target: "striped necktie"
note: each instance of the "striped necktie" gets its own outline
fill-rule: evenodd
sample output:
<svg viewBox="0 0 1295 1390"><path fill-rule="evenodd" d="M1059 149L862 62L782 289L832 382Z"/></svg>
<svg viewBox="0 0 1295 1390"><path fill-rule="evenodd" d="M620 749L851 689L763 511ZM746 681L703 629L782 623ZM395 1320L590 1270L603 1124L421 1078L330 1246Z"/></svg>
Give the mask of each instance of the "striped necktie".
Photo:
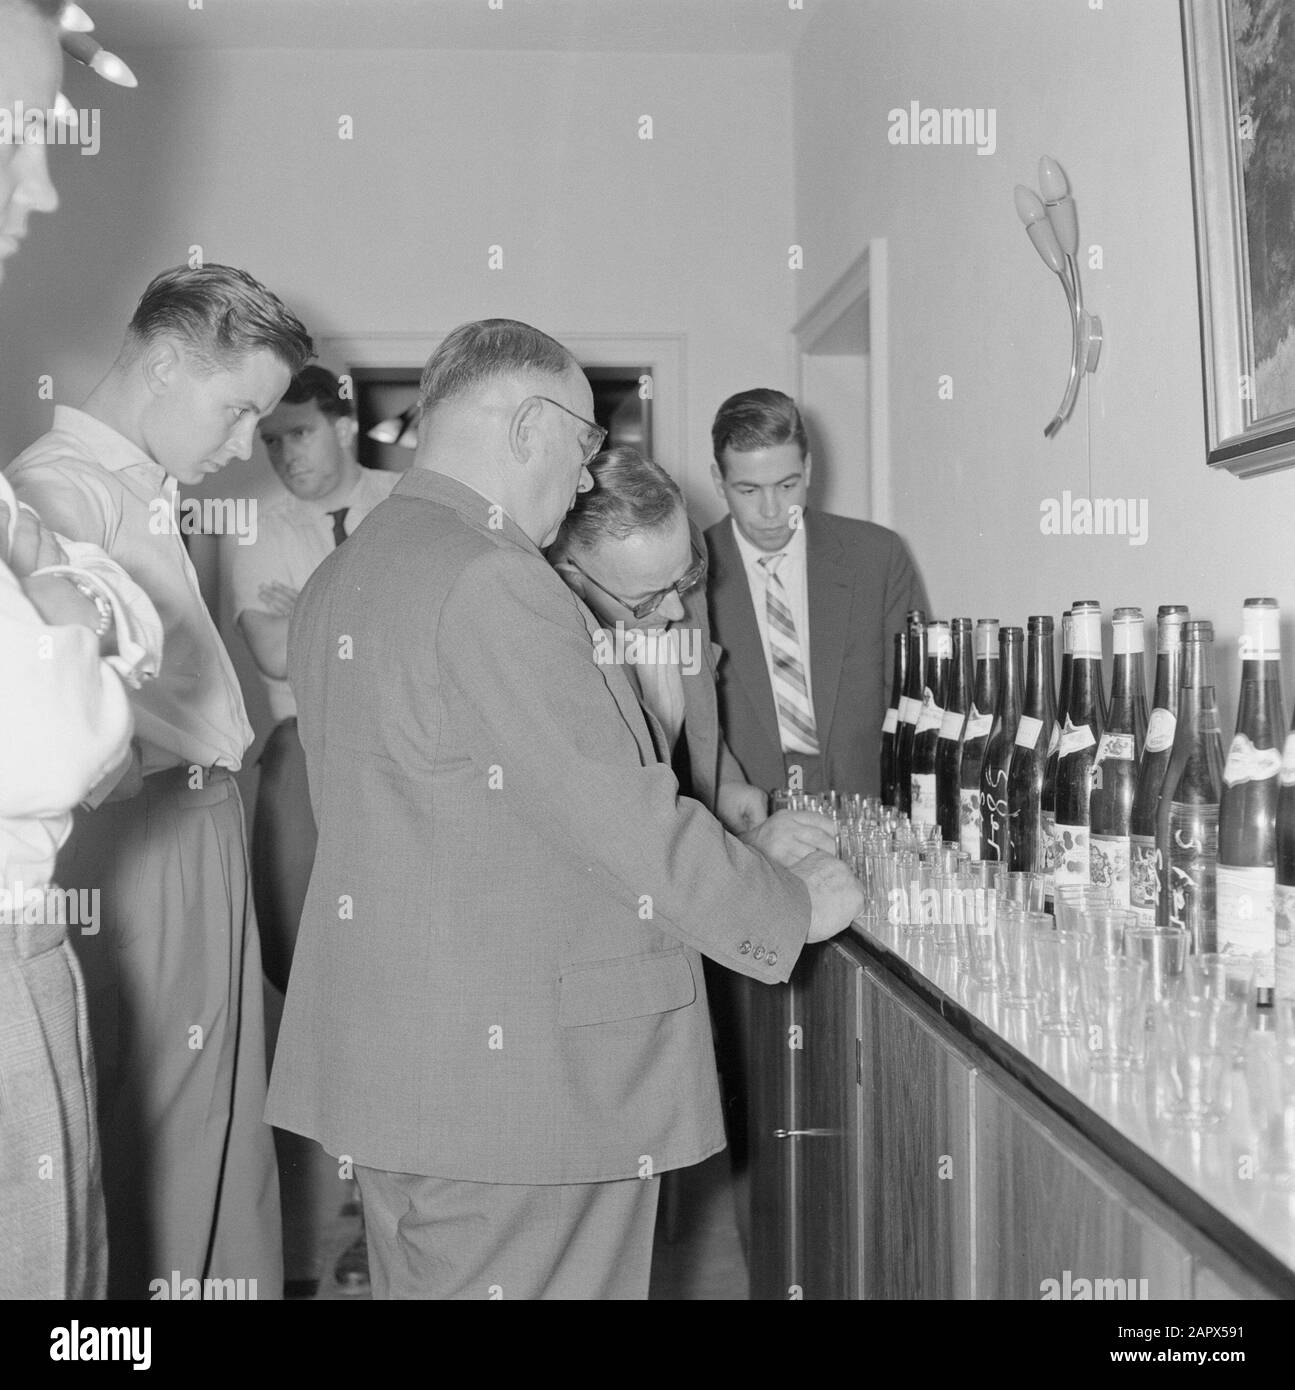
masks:
<svg viewBox="0 0 1295 1390"><path fill-rule="evenodd" d="M782 581L776 570L786 557L785 553L760 558L758 562L766 573L766 604L769 647L773 670L772 683L784 751L798 751L813 754L819 752L814 712L809 700L804 664L793 617Z"/></svg>
<svg viewBox="0 0 1295 1390"><path fill-rule="evenodd" d="M344 524L349 508L342 508L326 513L332 518L333 526L333 539L335 547L340 546L347 538L347 533Z"/></svg>

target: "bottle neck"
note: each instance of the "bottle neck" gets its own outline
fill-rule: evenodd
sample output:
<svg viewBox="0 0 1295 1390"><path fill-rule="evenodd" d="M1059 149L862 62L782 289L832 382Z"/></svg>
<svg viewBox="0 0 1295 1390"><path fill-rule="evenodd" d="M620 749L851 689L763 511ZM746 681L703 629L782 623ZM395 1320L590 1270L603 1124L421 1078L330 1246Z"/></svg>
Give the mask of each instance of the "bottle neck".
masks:
<svg viewBox="0 0 1295 1390"><path fill-rule="evenodd" d="M944 708L948 687L950 659L947 655L929 654L926 659L923 692L927 689L931 691L936 705Z"/></svg>
<svg viewBox="0 0 1295 1390"><path fill-rule="evenodd" d="M1100 722L1103 699L1103 684L1100 658L1076 657L1072 659L1071 686L1067 715L1073 727L1078 728L1086 724L1094 728Z"/></svg>
<svg viewBox="0 0 1295 1390"><path fill-rule="evenodd" d="M1145 699L1145 689L1143 667L1143 651L1138 651L1116 653L1114 660L1111 700L1112 719L1116 706L1131 708L1133 703L1140 695Z"/></svg>
<svg viewBox="0 0 1295 1390"><path fill-rule="evenodd" d="M925 631L915 628L910 630L908 643L906 685L905 694L910 698L921 699L923 692L923 678L926 655Z"/></svg>
<svg viewBox="0 0 1295 1390"><path fill-rule="evenodd" d="M1030 635L1023 713L1051 724L1055 719L1055 698L1053 641L1051 632L1035 633Z"/></svg>
<svg viewBox="0 0 1295 1390"><path fill-rule="evenodd" d="M904 693L908 636L905 632L895 635L894 644L893 675L892 682L891 707L896 709Z"/></svg>
<svg viewBox="0 0 1295 1390"><path fill-rule="evenodd" d="M1165 709L1172 713L1176 712L1179 692L1181 688L1180 680L1182 651L1181 645L1175 645L1167 651L1159 651L1157 656L1153 702L1153 708Z"/></svg>
<svg viewBox="0 0 1295 1390"><path fill-rule="evenodd" d="M1180 723L1189 723L1202 712L1214 710L1216 704L1213 647L1212 642L1189 640L1183 644L1179 668L1181 680L1177 711Z"/></svg>
<svg viewBox="0 0 1295 1390"><path fill-rule="evenodd" d="M996 651L992 656L983 656L977 661L974 695L974 702L978 712L982 714L991 713L996 708L1000 673L1001 659Z"/></svg>
<svg viewBox="0 0 1295 1390"><path fill-rule="evenodd" d="M1236 733L1245 735L1258 747L1281 746L1284 721L1279 660L1244 660L1242 667L1242 680Z"/></svg>
<svg viewBox="0 0 1295 1390"><path fill-rule="evenodd" d="M946 708L958 713L965 713L971 704L972 672L972 636L969 629L959 632L954 641L952 663L950 669Z"/></svg>
<svg viewBox="0 0 1295 1390"><path fill-rule="evenodd" d="M1004 721L1015 723L1020 716L1022 692L1022 648L1020 638L1015 636L1004 642L1002 650L999 693L997 712Z"/></svg>

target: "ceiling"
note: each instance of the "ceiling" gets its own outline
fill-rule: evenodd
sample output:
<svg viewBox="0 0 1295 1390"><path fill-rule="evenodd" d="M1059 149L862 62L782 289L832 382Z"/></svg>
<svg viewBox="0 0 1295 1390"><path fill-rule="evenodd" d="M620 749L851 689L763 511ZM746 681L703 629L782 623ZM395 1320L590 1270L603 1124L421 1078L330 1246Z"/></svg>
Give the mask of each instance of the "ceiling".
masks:
<svg viewBox="0 0 1295 1390"><path fill-rule="evenodd" d="M809 8L792 10L785 0L497 0L501 8L491 9L491 0L83 0L83 6L96 22L102 43L126 57L142 48L396 48L719 53L791 53L810 19Z"/></svg>

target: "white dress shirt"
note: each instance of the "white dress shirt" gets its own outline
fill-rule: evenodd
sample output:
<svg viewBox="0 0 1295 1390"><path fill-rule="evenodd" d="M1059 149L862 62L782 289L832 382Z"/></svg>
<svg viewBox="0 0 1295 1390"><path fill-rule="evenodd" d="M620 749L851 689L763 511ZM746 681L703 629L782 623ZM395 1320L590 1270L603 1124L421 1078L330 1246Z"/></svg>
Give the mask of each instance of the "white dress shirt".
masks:
<svg viewBox="0 0 1295 1390"><path fill-rule="evenodd" d="M3 914L18 910L27 891L48 886L56 855L73 826L71 808L111 773L120 770L128 752L132 726L130 706L122 681L134 686L158 671L162 654L162 623L150 601L119 567L91 546L64 541L70 564L45 568L35 573L63 573L87 580L113 607L118 654L101 659L98 642L89 629L79 625L47 625L27 597L14 573L0 561L0 887L16 901L0 904ZM11 539L19 505L7 480L0 474L0 499L9 509Z"/></svg>
<svg viewBox="0 0 1295 1390"><path fill-rule="evenodd" d="M205 604L177 522L166 525L164 508L177 518L178 484L150 457L114 429L83 411L58 405L52 429L32 444L6 471L18 497L32 506L51 530L102 547L149 596L163 620L165 659L159 676L131 696L145 775L177 765L222 765L236 772L253 737L234 668Z"/></svg>
<svg viewBox="0 0 1295 1390"><path fill-rule="evenodd" d="M810 660L806 530L803 523L793 529L790 541L781 553L786 557L777 570L786 600L795 623L809 702L813 708L813 695ZM746 539L730 516L735 541L744 566L766 665L772 686L774 677L768 632L767 599L768 573L759 562L771 554L759 549ZM784 734L784 752L811 753L809 748L789 746Z"/></svg>
<svg viewBox="0 0 1295 1390"><path fill-rule="evenodd" d="M222 553L229 572L233 616L236 621L247 611L265 611L259 592L262 585L278 582L299 591L335 546L332 512L346 507L344 526L348 537L373 508L386 498L402 474L363 467L355 484L344 500L331 499L326 503L303 501L287 491L259 507L256 539L249 544L241 544L242 537L226 541ZM260 672L275 722L296 716L296 703L287 679L272 678Z"/></svg>

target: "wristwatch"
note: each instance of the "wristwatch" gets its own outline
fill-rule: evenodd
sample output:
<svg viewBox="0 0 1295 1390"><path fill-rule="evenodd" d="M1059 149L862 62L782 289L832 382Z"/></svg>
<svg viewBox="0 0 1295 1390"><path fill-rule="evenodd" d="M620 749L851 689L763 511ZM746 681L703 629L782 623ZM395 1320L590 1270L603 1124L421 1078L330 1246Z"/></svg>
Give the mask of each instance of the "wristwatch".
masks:
<svg viewBox="0 0 1295 1390"><path fill-rule="evenodd" d="M98 621L93 633L96 639L102 639L110 630L114 623L114 615L112 607L99 588L83 578L65 572L65 576L75 589L94 604L98 615Z"/></svg>

